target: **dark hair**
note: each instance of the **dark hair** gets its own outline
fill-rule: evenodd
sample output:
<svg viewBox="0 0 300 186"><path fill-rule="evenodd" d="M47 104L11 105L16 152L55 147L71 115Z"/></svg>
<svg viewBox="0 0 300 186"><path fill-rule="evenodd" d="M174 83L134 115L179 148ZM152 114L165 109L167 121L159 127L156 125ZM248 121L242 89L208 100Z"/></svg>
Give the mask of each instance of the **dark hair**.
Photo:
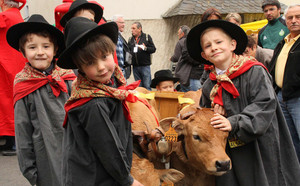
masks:
<svg viewBox="0 0 300 186"><path fill-rule="evenodd" d="M280 2L277 0L264 0L262 3L262 10L264 10L264 7L268 5L275 5L279 10L281 7Z"/></svg>
<svg viewBox="0 0 300 186"><path fill-rule="evenodd" d="M248 37L248 41L247 46L248 47L252 49L255 48L253 47L257 45L257 44L255 40L252 36L246 36Z"/></svg>
<svg viewBox="0 0 300 186"><path fill-rule="evenodd" d="M47 38L49 38L49 41L53 43L54 45L55 52L58 49L57 38L52 34L48 31L46 30L41 30L39 31L31 31L27 32L20 37L19 42L19 49L24 55L25 53L25 48L24 50L25 44L28 40L29 41L30 34L31 35L33 34Z"/></svg>
<svg viewBox="0 0 300 186"><path fill-rule="evenodd" d="M208 18L212 15L214 15L217 16L220 20L221 18L222 20L221 15L218 9L214 8L209 8L202 14L201 21L202 22L208 20Z"/></svg>
<svg viewBox="0 0 300 186"><path fill-rule="evenodd" d="M138 29L141 28L142 28L142 26L140 22L135 22L132 24L136 24Z"/></svg>
<svg viewBox="0 0 300 186"><path fill-rule="evenodd" d="M113 54L115 50L115 45L111 39L107 36L103 34L99 34L90 38L86 41L83 43L78 44L79 47L75 50L72 56L73 61L76 65L82 74L82 70L81 66L84 65L90 65L96 62L97 59L101 58L102 55Z"/></svg>
<svg viewBox="0 0 300 186"><path fill-rule="evenodd" d="M187 25L183 25L181 26L180 27L181 30L184 34L184 36L187 36L190 30L190 29Z"/></svg>

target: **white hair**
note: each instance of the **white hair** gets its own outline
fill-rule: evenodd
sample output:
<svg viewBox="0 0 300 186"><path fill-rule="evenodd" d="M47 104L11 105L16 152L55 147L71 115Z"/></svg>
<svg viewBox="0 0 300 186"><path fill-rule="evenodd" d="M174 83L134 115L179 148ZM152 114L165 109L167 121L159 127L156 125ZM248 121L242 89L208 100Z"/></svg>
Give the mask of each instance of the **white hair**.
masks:
<svg viewBox="0 0 300 186"><path fill-rule="evenodd" d="M117 14L112 17L112 21L116 22L118 18L124 18L124 16L120 14Z"/></svg>
<svg viewBox="0 0 300 186"><path fill-rule="evenodd" d="M13 0L4 0L4 6L10 8L19 8L19 2L17 2Z"/></svg>
<svg viewBox="0 0 300 186"><path fill-rule="evenodd" d="M300 6L300 4L298 3L296 4L294 4L287 7L284 12L284 17L286 17L286 15L289 9L297 6Z"/></svg>

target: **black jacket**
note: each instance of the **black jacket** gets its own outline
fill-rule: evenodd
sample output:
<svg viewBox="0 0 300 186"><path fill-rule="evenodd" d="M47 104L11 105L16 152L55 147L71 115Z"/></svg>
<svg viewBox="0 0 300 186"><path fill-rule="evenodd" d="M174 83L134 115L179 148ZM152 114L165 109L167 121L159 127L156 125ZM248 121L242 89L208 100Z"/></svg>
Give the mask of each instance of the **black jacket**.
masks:
<svg viewBox="0 0 300 186"><path fill-rule="evenodd" d="M136 53L133 52L136 42L135 38L133 36L129 38L128 43L132 56L132 65L135 66L144 66L151 65L151 54L155 52L156 50L156 48L150 35L142 32L138 39L138 45L142 45L144 43L147 48L145 51L141 49L138 49L138 52Z"/></svg>
<svg viewBox="0 0 300 186"><path fill-rule="evenodd" d="M284 72L282 92L283 100L285 101L293 98L300 97L300 64L299 66L300 58L300 38L298 38L298 39L294 44L290 50L288 54L288 56ZM268 69L273 78L273 85L275 89L276 93L277 92L281 89L276 85L275 80L275 68L277 60L278 57L286 41L282 40L276 47L274 50L274 54L272 59L268 67Z"/></svg>

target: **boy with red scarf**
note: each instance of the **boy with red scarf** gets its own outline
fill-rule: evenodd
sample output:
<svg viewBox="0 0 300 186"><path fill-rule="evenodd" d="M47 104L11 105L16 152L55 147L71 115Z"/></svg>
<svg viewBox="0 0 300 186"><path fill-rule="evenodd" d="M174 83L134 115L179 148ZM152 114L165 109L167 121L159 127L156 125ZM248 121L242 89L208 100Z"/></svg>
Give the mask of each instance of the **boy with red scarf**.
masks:
<svg viewBox="0 0 300 186"><path fill-rule="evenodd" d="M211 72L208 80L204 83L200 106L214 108L215 115L211 120L211 125L216 129L229 133L228 141L226 150L232 161L232 169L228 173L216 178L216 185L229 186L251 186L255 185L274 186L290 186L300 184L300 168L297 158L286 123L275 93L272 87L271 78L269 73L261 63L257 62L255 58L251 57L244 57L241 55L245 49L247 44L247 37L244 31L238 26L232 23L221 20L210 20L202 23L194 27L189 33L187 37L187 43L188 51L195 60L202 61L204 59L212 63L214 67Z"/></svg>
<svg viewBox="0 0 300 186"><path fill-rule="evenodd" d="M63 148L63 169L62 173L63 181L63 185L77 186L86 185L122 185L127 186L132 185L137 186L142 184L133 179L130 173L132 160L132 142L130 115L125 101L135 102L138 99L125 88L126 81L119 67L114 63L113 54L118 37L118 28L115 22L103 24L99 26L94 22L86 18L80 17L74 17L66 24L65 31L65 41L67 48L61 55L58 61L58 65L63 68L72 69L78 68L78 79L73 83L71 95L65 106L67 114L64 124L65 130ZM139 85L136 84L133 88Z"/></svg>
<svg viewBox="0 0 300 186"><path fill-rule="evenodd" d="M20 169L23 174L32 185L47 186L54 186L61 185L62 140L63 136L63 129L62 124L65 116L64 109L64 104L69 97L72 82L76 77L72 70L66 70L59 68L56 64L55 58L59 55L64 48L64 38L62 32L48 23L41 15L32 15L27 22L20 23L13 26L7 31L7 40L10 46L21 52L28 61L22 71L16 75L14 83L14 107L15 117L16 145Z"/></svg>

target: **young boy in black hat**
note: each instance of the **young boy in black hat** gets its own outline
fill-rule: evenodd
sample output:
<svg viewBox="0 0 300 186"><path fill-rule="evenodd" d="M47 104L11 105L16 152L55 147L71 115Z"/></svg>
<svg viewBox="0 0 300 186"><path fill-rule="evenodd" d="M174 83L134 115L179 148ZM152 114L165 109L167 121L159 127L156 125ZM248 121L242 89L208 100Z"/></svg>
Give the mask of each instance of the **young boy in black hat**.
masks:
<svg viewBox="0 0 300 186"><path fill-rule="evenodd" d="M156 88L157 91L172 92L174 92L175 91L174 86L175 83L179 81L179 78L175 78L172 76L172 72L169 70L160 70L154 73L154 79L152 79L150 87L152 88Z"/></svg>
<svg viewBox="0 0 300 186"><path fill-rule="evenodd" d="M270 75L263 65L255 60L255 58L242 56L247 44L247 37L244 31L238 26L230 22L219 20L212 20L200 24L191 29L187 38L187 46L190 56L199 61L207 60L215 65L209 76L210 78L204 83L200 106L205 107L213 107L216 114L211 120L211 124L214 128L225 132L229 132L228 143L226 150L232 161L232 169L228 173L216 178L216 185L229 186L246 186L261 185L284 186L290 186L300 183L300 170L297 158L286 123L275 93L272 87L271 79Z"/></svg>
<svg viewBox="0 0 300 186"><path fill-rule="evenodd" d="M75 0L71 5L67 13L61 18L60 23L62 27L66 27L65 26L69 20L73 17L85 17L88 19L97 23L100 21L103 15L103 9L97 4L88 2L87 0Z"/></svg>
<svg viewBox="0 0 300 186"><path fill-rule="evenodd" d="M40 15L32 15L27 22L16 24L9 29L7 33L7 40L10 46L21 52L28 61L22 71L17 74L14 81L14 106L15 122L16 144L20 169L23 174L32 185L47 186L54 186L61 185L62 140L63 136L63 129L62 125L65 116L64 109L64 104L69 97L72 82L76 77L72 70L65 70L58 67L55 59L65 47L63 40L64 38L62 32L50 24Z"/></svg>
<svg viewBox="0 0 300 186"><path fill-rule="evenodd" d="M141 185L139 182L133 179L130 173L132 161L132 149L131 120L129 111L125 101L134 102L138 99L125 88L126 81L119 67L114 63L113 54L118 37L118 28L115 22L103 24L99 26L94 22L82 17L73 17L67 24L65 28L65 41L67 47L58 60L58 65L63 68L70 69L78 68L79 74L75 83L73 83L71 96L65 106L67 117L64 123L65 130L63 160L63 185L81 186L82 185Z"/></svg>

